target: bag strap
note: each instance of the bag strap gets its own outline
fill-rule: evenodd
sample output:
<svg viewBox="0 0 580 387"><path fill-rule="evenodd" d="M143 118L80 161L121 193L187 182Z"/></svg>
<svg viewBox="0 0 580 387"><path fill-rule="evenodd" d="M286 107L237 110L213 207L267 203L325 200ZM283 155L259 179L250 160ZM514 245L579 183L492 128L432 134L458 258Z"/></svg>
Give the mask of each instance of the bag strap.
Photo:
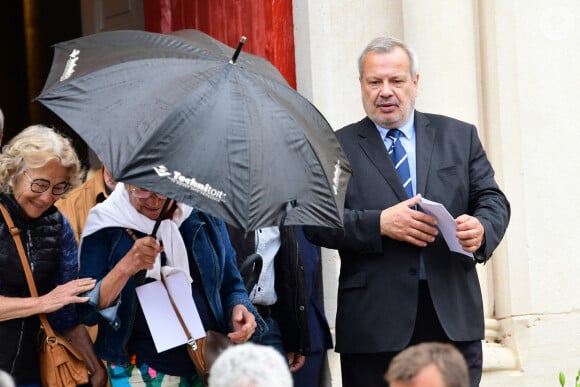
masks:
<svg viewBox="0 0 580 387"><path fill-rule="evenodd" d="M15 225L9 213L3 204L0 202L0 209L8 227L9 231L13 238L21 260L31 296L38 297L38 293L30 267L20 235L20 230ZM47 337L54 337L55 335L44 313L39 313L38 315L41 323L46 333Z"/></svg>
<svg viewBox="0 0 580 387"><path fill-rule="evenodd" d="M169 299L172 306L185 333L188 340L188 345L191 340L195 341L192 336L177 306L166 285L165 279L162 274L161 276L161 281L164 287L166 288Z"/></svg>

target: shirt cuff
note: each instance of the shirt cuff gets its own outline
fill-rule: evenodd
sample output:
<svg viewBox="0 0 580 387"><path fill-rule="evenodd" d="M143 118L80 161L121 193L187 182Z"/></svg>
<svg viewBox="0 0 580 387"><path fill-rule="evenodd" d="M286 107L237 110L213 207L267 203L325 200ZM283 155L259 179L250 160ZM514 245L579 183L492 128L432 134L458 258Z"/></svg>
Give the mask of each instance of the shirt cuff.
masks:
<svg viewBox="0 0 580 387"><path fill-rule="evenodd" d="M118 320L117 316L119 307L121 303L121 297L119 296L113 305L103 309L98 309L98 302L100 294L100 288L103 281L99 281L92 290L91 290L83 295L89 298L88 304L93 305L100 315L110 323L115 325Z"/></svg>

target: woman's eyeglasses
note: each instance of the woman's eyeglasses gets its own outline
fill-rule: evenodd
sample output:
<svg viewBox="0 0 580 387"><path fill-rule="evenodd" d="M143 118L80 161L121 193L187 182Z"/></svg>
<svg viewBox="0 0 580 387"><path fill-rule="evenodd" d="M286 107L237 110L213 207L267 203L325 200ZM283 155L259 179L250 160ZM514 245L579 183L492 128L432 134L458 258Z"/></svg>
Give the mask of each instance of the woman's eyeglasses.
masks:
<svg viewBox="0 0 580 387"><path fill-rule="evenodd" d="M51 182L48 180L40 178L36 178L34 179L27 174L27 170L23 174L31 181L30 190L35 193L43 193L47 191L51 186ZM61 182L56 184L52 185L51 193L56 196L64 195L72 186L67 182Z"/></svg>
<svg viewBox="0 0 580 387"><path fill-rule="evenodd" d="M163 196L156 193L139 188L133 187L132 186L129 190L134 197L140 199L147 199L154 195L159 199L163 200L166 199L166 196Z"/></svg>

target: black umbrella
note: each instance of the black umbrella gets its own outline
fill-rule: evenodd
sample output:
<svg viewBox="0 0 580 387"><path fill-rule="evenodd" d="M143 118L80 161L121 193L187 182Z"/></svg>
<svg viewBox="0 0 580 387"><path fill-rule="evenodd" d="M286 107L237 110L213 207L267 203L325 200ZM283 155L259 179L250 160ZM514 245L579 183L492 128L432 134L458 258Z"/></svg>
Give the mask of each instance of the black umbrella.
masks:
<svg viewBox="0 0 580 387"><path fill-rule="evenodd" d="M341 227L345 193L351 169L329 123L312 104L288 85L273 65L262 58L234 50L198 30L183 30L167 34L159 34L140 31L117 31L101 33L57 44L53 64L44 89L37 99L67 122L103 160L117 180L134 184L199 208L237 227L247 230L282 224L299 224Z"/></svg>

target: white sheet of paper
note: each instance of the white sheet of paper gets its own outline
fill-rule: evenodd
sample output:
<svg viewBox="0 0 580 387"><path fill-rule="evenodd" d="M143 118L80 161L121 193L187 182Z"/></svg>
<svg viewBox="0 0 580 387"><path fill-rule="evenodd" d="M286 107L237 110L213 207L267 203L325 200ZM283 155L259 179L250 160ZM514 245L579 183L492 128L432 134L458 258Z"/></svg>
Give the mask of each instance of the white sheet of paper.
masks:
<svg viewBox="0 0 580 387"><path fill-rule="evenodd" d="M154 281L136 288L137 295L141 304L148 326L150 330L158 353L178 346L187 343L187 338L171 304L166 289L160 281ZM165 281L170 292L193 338L197 339L205 336L205 331L191 293L191 289L184 272L178 272L167 277Z"/></svg>
<svg viewBox="0 0 580 387"><path fill-rule="evenodd" d="M473 258L473 254L465 251L463 249L456 236L456 224L455 220L444 206L440 203L423 198L421 198L420 205L424 212L436 218L438 222L439 229L450 250L467 256Z"/></svg>

